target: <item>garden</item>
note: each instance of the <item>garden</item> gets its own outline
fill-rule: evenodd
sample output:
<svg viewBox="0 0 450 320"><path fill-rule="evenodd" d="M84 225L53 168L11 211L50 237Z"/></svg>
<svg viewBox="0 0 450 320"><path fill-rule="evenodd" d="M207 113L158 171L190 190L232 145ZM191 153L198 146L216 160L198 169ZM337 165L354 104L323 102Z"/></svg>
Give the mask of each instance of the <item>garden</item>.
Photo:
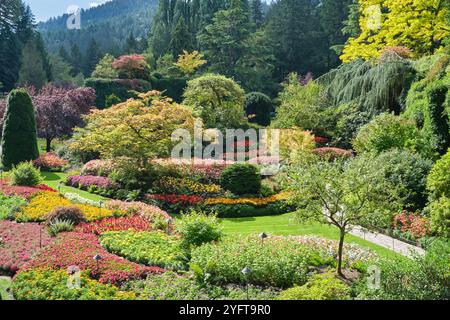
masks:
<svg viewBox="0 0 450 320"><path fill-rule="evenodd" d="M399 9L389 1L384 1L385 21L379 33L365 30L367 1L359 0L345 6L359 31L340 45L342 62L314 74L285 63L269 67L277 55L268 54L264 38L277 28L274 22L244 24L246 10L233 1L229 8L219 10L195 39L202 43L200 52L193 43L172 53L158 52L153 33L147 49L134 48L117 55L107 52L90 64L87 81L76 82L74 75L63 81L50 80L37 83L25 70L12 86L0 83L0 137L0 300L449 300L450 292L450 32L441 26L450 9L444 5L435 19L433 47L425 46L419 32L405 33L398 44L385 33L394 28ZM226 38L231 27L255 30L237 42L246 43L233 62L228 46L218 53L217 38ZM266 5L276 18L284 9L282 0ZM180 23L170 32L189 32L193 27ZM162 5L154 21L159 35L163 33L158 22L164 9ZM235 19L243 24L229 27L223 23ZM281 47L272 37L271 50Z"/></svg>

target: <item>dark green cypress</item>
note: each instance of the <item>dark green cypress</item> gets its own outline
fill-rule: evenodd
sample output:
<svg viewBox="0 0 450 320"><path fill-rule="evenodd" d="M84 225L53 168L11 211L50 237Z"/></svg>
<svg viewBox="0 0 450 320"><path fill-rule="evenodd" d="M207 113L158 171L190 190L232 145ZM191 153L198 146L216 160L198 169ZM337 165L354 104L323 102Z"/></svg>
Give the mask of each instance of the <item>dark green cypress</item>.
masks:
<svg viewBox="0 0 450 320"><path fill-rule="evenodd" d="M9 170L12 166L25 161L35 160L39 155L37 141L37 132L35 114L34 108L30 97L26 91L22 89L12 90L7 99L7 105L3 123L3 128L1 144L1 164L3 168Z"/></svg>
<svg viewBox="0 0 450 320"><path fill-rule="evenodd" d="M444 155L447 151L450 146L449 118L446 112L445 107L446 93L447 95L448 90L447 86L443 85L439 85L431 88L428 93L429 105L429 111L431 123L431 129L435 137L436 149L439 154Z"/></svg>

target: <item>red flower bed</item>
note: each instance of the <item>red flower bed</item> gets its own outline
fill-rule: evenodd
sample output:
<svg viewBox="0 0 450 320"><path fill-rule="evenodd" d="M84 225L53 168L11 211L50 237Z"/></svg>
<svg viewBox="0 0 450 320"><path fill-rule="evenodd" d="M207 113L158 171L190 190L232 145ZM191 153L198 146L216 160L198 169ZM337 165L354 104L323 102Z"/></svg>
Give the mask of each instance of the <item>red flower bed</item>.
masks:
<svg viewBox="0 0 450 320"><path fill-rule="evenodd" d="M39 268L66 269L72 266L76 266L82 270L88 271L91 277L98 280L102 283L108 283L118 285L128 280L145 278L148 274L155 273L162 273L166 270L158 267L149 267L140 265L129 261L106 251L100 244L97 238L94 234L80 233L62 233L56 242L41 251L30 261L23 266L24 269L33 268ZM101 258L97 263L93 257L100 254Z"/></svg>
<svg viewBox="0 0 450 320"><path fill-rule="evenodd" d="M134 216L114 218L109 218L94 222L90 223L83 223L77 226L75 229L76 232L87 233L91 233L99 235L105 232L112 231L122 231L126 230L143 231L147 231L151 229L151 225L149 221L140 216L136 215Z"/></svg>
<svg viewBox="0 0 450 320"><path fill-rule="evenodd" d="M57 192L56 190L45 185L40 185L35 187L17 186L13 186L9 185L7 180L0 180L0 193L1 193L7 196L15 195L28 199L32 196L39 192L44 191Z"/></svg>
<svg viewBox="0 0 450 320"><path fill-rule="evenodd" d="M395 216L393 224L395 229L399 230L403 233L409 233L416 238L421 238L430 234L431 229L429 220L417 214L412 214L405 211Z"/></svg>
<svg viewBox="0 0 450 320"><path fill-rule="evenodd" d="M21 224L9 221L0 221L0 270L14 273L25 263L30 260L33 255L42 247L46 246L53 241L43 226L36 223L31 223Z"/></svg>
<svg viewBox="0 0 450 320"><path fill-rule="evenodd" d="M316 148L313 152L324 158L325 158L333 160L339 158L349 158L353 156L353 154L351 151L343 149L332 147L324 147L322 148Z"/></svg>
<svg viewBox="0 0 450 320"><path fill-rule="evenodd" d="M181 204L184 206L191 206L200 203L204 201L204 198L194 195L187 195L165 194L167 195L160 194L157 194L153 195L147 195L147 199L148 198L152 200L162 201L171 204Z"/></svg>

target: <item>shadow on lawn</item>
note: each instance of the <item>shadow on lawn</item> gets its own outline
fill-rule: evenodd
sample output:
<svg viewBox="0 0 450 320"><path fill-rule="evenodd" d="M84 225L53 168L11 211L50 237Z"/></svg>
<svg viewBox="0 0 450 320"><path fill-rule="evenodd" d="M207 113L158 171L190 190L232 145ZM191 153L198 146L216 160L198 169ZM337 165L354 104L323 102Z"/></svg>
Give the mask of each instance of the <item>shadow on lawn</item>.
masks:
<svg viewBox="0 0 450 320"><path fill-rule="evenodd" d="M61 176L56 173L50 172L41 172L41 174L45 179L47 181L56 181L61 180Z"/></svg>

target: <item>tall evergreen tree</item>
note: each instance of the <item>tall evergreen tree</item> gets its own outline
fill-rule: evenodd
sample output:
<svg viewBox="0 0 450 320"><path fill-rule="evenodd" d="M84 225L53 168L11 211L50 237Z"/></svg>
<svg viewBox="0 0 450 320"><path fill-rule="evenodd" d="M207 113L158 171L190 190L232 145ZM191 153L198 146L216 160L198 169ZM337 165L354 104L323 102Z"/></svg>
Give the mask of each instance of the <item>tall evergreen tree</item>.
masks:
<svg viewBox="0 0 450 320"><path fill-rule="evenodd" d="M94 39L91 39L88 49L84 58L84 62L83 71L84 75L89 76L91 75L102 56L102 54L99 47L97 43Z"/></svg>
<svg viewBox="0 0 450 320"><path fill-rule="evenodd" d="M177 24L173 30L170 45L170 50L173 56L176 57L182 53L184 49L185 50L189 51L193 49L192 39L192 35L188 28L186 23L184 17L179 17Z"/></svg>
<svg viewBox="0 0 450 320"><path fill-rule="evenodd" d="M72 72L73 72L72 76L77 76L78 74L82 72L83 61L83 57L79 48L77 44L75 43L71 46L70 61L73 68Z"/></svg>
<svg viewBox="0 0 450 320"><path fill-rule="evenodd" d="M139 50L139 45L135 37L134 36L133 31L131 31L126 40L124 48L124 52L128 54L133 53L137 53ZM88 50L88 54L89 53L89 49L91 49L90 47Z"/></svg>
<svg viewBox="0 0 450 320"><path fill-rule="evenodd" d="M6 110L3 123L3 129L1 141L1 152L0 163L4 169L10 169L12 166L24 161L35 160L38 156L37 135L37 131L35 115L35 111L31 99L25 90L20 89L11 91L8 97Z"/></svg>
<svg viewBox="0 0 450 320"><path fill-rule="evenodd" d="M24 47L22 51L22 62L19 74L19 85L29 85L33 86L38 89L41 89L47 82L47 74L45 70L44 64L41 53L39 50L37 43L37 38L31 38Z"/></svg>
<svg viewBox="0 0 450 320"><path fill-rule="evenodd" d="M263 9L261 0L252 0L250 5L251 11L251 22L257 27L255 28L259 28L262 26L264 18L263 11L262 12Z"/></svg>

